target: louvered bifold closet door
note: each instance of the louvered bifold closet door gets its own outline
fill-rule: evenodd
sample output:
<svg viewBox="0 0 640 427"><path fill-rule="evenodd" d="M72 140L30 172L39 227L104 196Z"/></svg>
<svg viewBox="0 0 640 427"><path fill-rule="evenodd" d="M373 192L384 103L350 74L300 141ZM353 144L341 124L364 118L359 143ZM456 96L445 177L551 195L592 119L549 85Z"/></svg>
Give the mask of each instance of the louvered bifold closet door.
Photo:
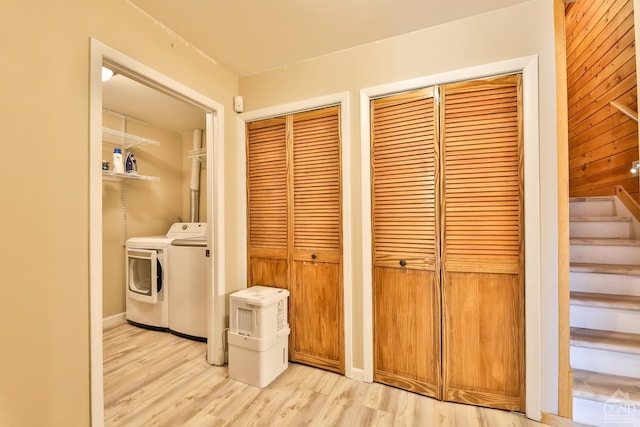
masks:
<svg viewBox="0 0 640 427"><path fill-rule="evenodd" d="M419 90L371 101L373 266L374 344L374 380L434 397L440 398L440 307L438 231L438 174L437 119L433 88Z"/></svg>
<svg viewBox="0 0 640 427"><path fill-rule="evenodd" d="M340 119L338 106L294 114L291 122L293 141L292 149L293 227L293 274L291 298L292 320L291 360L308 364L344 374L344 356L342 254Z"/></svg>
<svg viewBox="0 0 640 427"><path fill-rule="evenodd" d="M441 100L442 133L443 211L442 291L443 296L443 398L447 400L519 411L524 411L524 325L522 127L521 74L498 78L443 85Z"/></svg>
<svg viewBox="0 0 640 427"><path fill-rule="evenodd" d="M286 121L283 117L247 123L247 183L248 205L248 286L258 285L288 288L288 214Z"/></svg>

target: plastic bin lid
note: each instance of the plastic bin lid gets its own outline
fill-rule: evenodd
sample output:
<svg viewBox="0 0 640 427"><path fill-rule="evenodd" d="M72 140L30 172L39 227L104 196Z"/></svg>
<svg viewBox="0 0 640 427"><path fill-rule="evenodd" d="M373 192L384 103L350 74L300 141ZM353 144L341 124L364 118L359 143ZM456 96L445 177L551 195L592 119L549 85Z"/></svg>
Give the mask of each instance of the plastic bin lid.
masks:
<svg viewBox="0 0 640 427"><path fill-rule="evenodd" d="M249 288L232 293L231 297L242 299L244 299L248 304L256 306L268 306L276 303L280 300L289 296L289 291L285 289L272 287L260 286L254 286Z"/></svg>

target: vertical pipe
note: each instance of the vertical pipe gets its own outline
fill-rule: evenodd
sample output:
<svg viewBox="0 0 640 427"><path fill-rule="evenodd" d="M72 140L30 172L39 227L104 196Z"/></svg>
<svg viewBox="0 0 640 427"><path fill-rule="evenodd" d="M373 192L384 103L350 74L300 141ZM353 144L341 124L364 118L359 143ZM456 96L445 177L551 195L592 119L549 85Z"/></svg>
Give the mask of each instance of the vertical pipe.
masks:
<svg viewBox="0 0 640 427"><path fill-rule="evenodd" d="M200 172L201 166L198 156L194 156L192 159L192 163L190 185L190 222L199 222L199 204L200 182ZM195 128L192 133L192 138L193 150L200 150L202 146L202 129Z"/></svg>

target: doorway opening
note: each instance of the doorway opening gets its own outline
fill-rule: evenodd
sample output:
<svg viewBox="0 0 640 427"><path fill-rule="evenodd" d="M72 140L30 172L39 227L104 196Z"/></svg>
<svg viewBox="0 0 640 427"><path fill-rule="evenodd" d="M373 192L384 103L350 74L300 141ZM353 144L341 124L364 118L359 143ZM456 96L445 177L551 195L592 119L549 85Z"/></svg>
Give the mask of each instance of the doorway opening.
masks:
<svg viewBox="0 0 640 427"><path fill-rule="evenodd" d="M221 365L225 363L223 336L225 315L224 226L224 107L215 101L160 73L92 38L91 42L90 85L90 131L89 144L90 204L89 208L90 224L89 258L90 332L90 342L91 422L95 427L104 425L103 366L102 354L103 298L102 207L102 141L103 101L101 72L104 65L138 83L200 109L205 117L204 137L206 149L206 194L203 198L207 215L207 245L211 253L208 265L207 308L207 360L209 364Z"/></svg>

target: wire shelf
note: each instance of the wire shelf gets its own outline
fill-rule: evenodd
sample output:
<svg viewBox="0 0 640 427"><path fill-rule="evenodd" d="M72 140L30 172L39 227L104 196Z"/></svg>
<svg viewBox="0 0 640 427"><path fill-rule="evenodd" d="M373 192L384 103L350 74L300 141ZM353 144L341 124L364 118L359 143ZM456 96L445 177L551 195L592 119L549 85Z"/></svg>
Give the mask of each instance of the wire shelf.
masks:
<svg viewBox="0 0 640 427"><path fill-rule="evenodd" d="M160 181L159 177L152 176L140 175L136 173L122 173L111 171L102 170L103 178L112 179L110 180L119 181L125 179L137 180L154 181Z"/></svg>
<svg viewBox="0 0 640 427"><path fill-rule="evenodd" d="M124 149L128 149L135 146L142 144L158 145L161 144L157 141L124 132L109 128L103 127L102 131L103 133L103 141L108 143L115 144L123 146Z"/></svg>

